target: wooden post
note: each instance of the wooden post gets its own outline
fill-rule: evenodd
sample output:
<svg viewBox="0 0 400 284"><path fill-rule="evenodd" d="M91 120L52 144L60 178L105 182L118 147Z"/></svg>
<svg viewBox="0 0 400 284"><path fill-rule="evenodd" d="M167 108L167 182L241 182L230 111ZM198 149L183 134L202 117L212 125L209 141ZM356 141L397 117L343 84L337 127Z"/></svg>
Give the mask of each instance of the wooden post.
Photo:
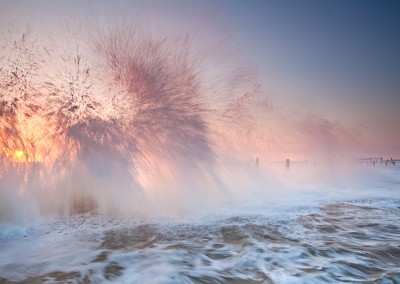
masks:
<svg viewBox="0 0 400 284"><path fill-rule="evenodd" d="M286 169L290 169L290 160L288 159L286 159Z"/></svg>

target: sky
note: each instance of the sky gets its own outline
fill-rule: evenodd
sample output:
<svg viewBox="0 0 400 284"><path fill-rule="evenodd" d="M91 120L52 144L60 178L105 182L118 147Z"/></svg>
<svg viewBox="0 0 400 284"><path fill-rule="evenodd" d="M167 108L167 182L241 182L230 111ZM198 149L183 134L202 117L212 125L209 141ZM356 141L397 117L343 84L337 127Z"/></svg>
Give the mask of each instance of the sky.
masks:
<svg viewBox="0 0 400 284"><path fill-rule="evenodd" d="M203 32L207 39L207 32L220 34L227 38L230 46L237 56L256 68L263 86L271 96L278 107L290 112L312 112L344 125L349 128L361 131L365 145L365 155L380 156L400 156L400 1L340 0L335 1L319 0L269 0L233 1L227 0L207 1L66 1L56 0L26 1L1 1L0 9L6 12L7 18L20 23L28 22L32 25L50 26L64 17L72 19L82 19L91 15L91 9L97 11L101 20L108 21L134 13L149 22L170 23L169 28L187 29L189 33Z"/></svg>
<svg viewBox="0 0 400 284"><path fill-rule="evenodd" d="M231 6L227 13L232 23L244 36L250 44L254 60L258 63L264 78L274 87L273 91L288 105L292 102L299 103L316 109L330 118L365 130L365 134L371 146L371 152L380 152L372 149L388 147L387 151L399 153L400 137L400 33L400 1L350 1L243 1Z"/></svg>

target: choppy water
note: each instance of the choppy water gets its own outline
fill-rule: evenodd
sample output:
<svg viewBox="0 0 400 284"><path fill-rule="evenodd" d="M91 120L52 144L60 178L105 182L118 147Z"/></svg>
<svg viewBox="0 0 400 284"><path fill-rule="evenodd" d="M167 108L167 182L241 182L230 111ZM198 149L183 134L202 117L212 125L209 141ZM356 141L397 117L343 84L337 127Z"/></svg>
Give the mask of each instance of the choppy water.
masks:
<svg viewBox="0 0 400 284"><path fill-rule="evenodd" d="M297 207L273 217L259 215L215 216L177 222L170 220L147 221L138 219L122 218L104 220L96 216L81 216L66 220L34 225L27 227L2 227L0 250L0 283L146 283L350 283L400 283L400 200L377 199L327 203L314 207Z"/></svg>

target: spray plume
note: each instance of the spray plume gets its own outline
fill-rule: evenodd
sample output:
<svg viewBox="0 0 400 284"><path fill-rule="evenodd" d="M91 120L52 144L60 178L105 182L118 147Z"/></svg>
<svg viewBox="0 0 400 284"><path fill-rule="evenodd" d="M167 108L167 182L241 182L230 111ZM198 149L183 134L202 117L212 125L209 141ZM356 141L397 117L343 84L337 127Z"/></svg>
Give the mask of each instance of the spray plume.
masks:
<svg viewBox="0 0 400 284"><path fill-rule="evenodd" d="M0 79L0 173L1 199L0 220L23 220L42 216L67 215L89 211L104 214L161 214L202 210L228 202L232 196L232 178L238 169L234 164L238 161L252 160L263 148L276 150L280 142L273 139L277 124L292 127L302 123L295 120L290 122L274 107L258 82L253 69L221 67L221 71L207 72L207 66L219 55L211 48L196 49L189 35L160 35L138 24L109 27L94 26L89 29L64 27L64 40L57 39L50 34L40 43L32 31L10 30L4 33L6 40L2 41ZM336 128L330 124L326 131L330 139L336 135ZM249 185L241 182L237 187Z"/></svg>

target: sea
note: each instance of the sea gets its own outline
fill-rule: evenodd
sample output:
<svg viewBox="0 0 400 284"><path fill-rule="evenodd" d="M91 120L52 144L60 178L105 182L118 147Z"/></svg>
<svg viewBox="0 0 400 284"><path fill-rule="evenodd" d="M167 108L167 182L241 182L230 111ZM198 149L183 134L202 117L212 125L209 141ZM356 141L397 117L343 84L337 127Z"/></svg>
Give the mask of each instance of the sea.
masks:
<svg viewBox="0 0 400 284"><path fill-rule="evenodd" d="M3 222L0 226L0 283L190 283L386 283L400 283L400 167L386 168L379 169L365 168L365 182L346 186L332 185L326 189L315 187L303 189L298 185L288 193L276 194L269 199L247 199L241 203L236 200L235 206L224 206L196 214L184 213L166 216L106 216L90 212L67 216L39 219L33 222L17 223ZM268 192L268 185L260 189Z"/></svg>

